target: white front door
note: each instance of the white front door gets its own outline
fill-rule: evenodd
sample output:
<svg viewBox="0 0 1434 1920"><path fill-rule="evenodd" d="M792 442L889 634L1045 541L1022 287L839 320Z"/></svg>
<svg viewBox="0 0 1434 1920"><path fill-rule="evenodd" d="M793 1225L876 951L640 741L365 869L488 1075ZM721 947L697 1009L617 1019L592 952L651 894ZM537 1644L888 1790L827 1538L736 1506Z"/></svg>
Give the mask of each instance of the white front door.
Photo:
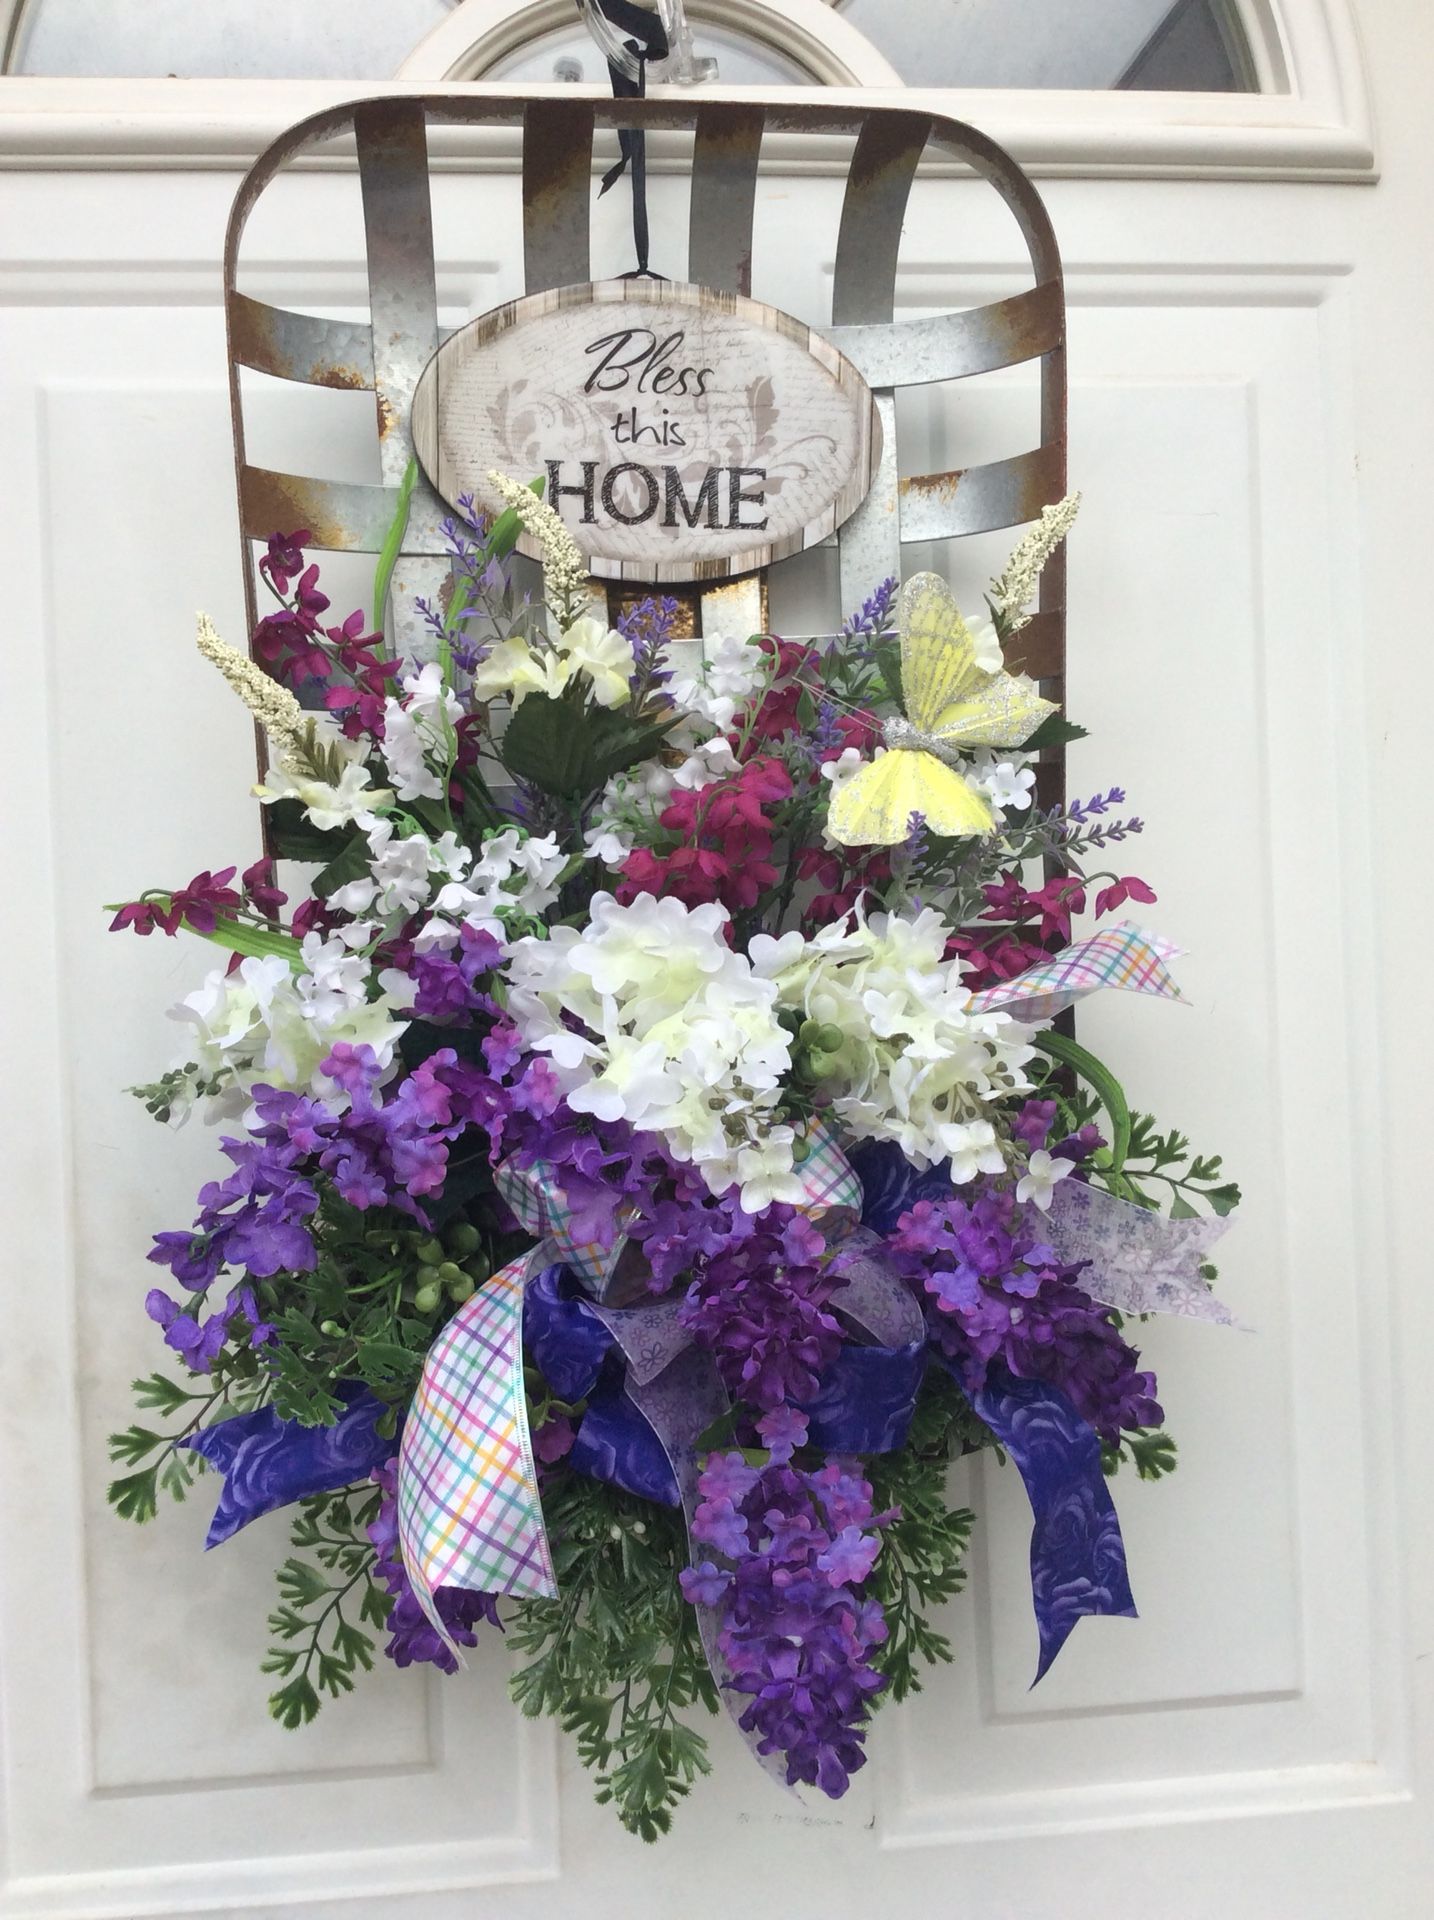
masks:
<svg viewBox="0 0 1434 1920"><path fill-rule="evenodd" d="M1413 1920L1434 1910L1430 1633L1434 1600L1425 1486L1434 1348L1420 1207L1428 1184L1431 1058L1419 969L1434 943L1421 772L1428 756L1424 486L1434 402L1425 336L1434 21L1420 0L1366 0L1358 12L1382 178L1360 183L1356 60L1339 7L1285 8L1294 81L1312 98L1320 59L1344 88L1345 122L1249 97L1214 132L1134 97L1052 95L1046 112L933 96L937 110L986 115L1039 163L1068 269L1073 477L1087 501L1071 550L1070 709L1092 735L1072 753L1072 792L1122 786L1148 826L1123 862L1157 885L1152 921L1185 945L1189 1010L1120 1001L1086 1021L1140 1104L1224 1156L1248 1197L1221 1264L1223 1291L1253 1332L1154 1322L1143 1335L1182 1462L1171 1481L1115 1483L1141 1620L1086 1622L1035 1693L1023 1498L1013 1475L983 1464L957 1489L981 1515L968 1592L949 1612L957 1660L874 1726L870 1764L841 1805L785 1797L714 1722L715 1765L659 1848L643 1849L598 1806L562 1735L510 1709L496 1642L455 1681L384 1670L295 1735L266 1719L260 1662L285 1523L275 1516L204 1557L205 1491L140 1531L106 1512L104 1436L130 1419L126 1382L162 1361L142 1308L149 1232L183 1221L214 1156L212 1135L162 1136L121 1090L172 1057L164 1011L206 964L179 944L107 938L100 902L255 853L248 734L188 645L199 605L233 637L242 626L218 261L237 145L315 103L315 90L205 91L159 165L146 84L118 112L60 83L13 82L0 266L7 748L5 1010L8 1019L0 1583L4 1790L0 1914L316 1913L337 1920L769 1915L968 1914L983 1920ZM897 285L902 312L978 303L1022 286L1019 241L970 183L914 200ZM344 311L366 298L338 175L311 173L258 243L256 273L276 305ZM759 294L816 320L831 258L811 241L835 189L795 164L763 186ZM1021 378L990 376L904 422L915 468L966 465L1018 438L1030 394ZM439 296L452 323L515 290L502 229L474 229L439 258ZM263 401L275 451L304 395L278 389ZM354 448L371 429L371 401L355 394Z"/></svg>

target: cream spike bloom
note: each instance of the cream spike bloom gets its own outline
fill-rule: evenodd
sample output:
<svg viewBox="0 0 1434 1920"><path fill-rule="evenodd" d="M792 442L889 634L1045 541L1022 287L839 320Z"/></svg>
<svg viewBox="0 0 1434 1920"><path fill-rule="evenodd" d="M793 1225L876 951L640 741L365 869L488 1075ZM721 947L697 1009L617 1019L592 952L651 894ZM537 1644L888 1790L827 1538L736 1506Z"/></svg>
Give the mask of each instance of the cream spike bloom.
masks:
<svg viewBox="0 0 1434 1920"><path fill-rule="evenodd" d="M544 582L547 603L560 628L565 628L587 604L589 594L585 561L557 511L520 482L493 469L488 476L489 484L517 514L543 550Z"/></svg>
<svg viewBox="0 0 1434 1920"><path fill-rule="evenodd" d="M1066 536L1079 511L1082 495L1075 493L1043 509L1040 518L1011 554L1002 573L992 587L990 599L997 613L1006 617L1004 631L1011 634L1027 624L1031 616L1026 610L1036 591L1040 575L1051 554Z"/></svg>
<svg viewBox="0 0 1434 1920"><path fill-rule="evenodd" d="M295 697L245 655L223 641L206 613L199 613L196 644L201 654L215 665L273 743L281 769L290 774L311 772L304 744L305 727L309 719Z"/></svg>

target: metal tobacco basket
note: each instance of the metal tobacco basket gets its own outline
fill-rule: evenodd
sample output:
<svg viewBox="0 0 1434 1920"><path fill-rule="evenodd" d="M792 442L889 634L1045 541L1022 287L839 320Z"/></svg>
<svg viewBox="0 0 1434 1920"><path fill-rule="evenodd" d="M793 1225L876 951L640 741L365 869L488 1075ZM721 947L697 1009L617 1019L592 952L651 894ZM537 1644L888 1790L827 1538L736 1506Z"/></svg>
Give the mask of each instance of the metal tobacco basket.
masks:
<svg viewBox="0 0 1434 1920"><path fill-rule="evenodd" d="M595 132L627 128L694 135L690 180L687 279L710 287L751 296L754 212L764 133L820 135L845 156L846 180L836 248L830 321L806 315L860 370L875 394L885 439L879 468L867 499L839 531L841 606L855 608L886 576L902 574L902 545L981 533L1027 522L1066 492L1065 306L1059 253L1046 209L1028 178L1002 149L965 123L895 107L727 101L692 93L645 99L523 97L453 89L362 100L316 114L279 136L254 163L235 198L226 236L224 271L230 385L247 606L251 630L257 618L255 545L277 529L309 528L313 548L377 553L395 514L397 491L413 451L409 416L414 384L439 342L429 170L429 128L521 128L523 258L527 294L589 281ZM262 304L239 291L235 279L246 222L268 185L294 160L345 136L353 140L362 195L369 301L367 321L330 320ZM963 163L993 186L1020 226L1032 268L1032 288L990 305L923 318L895 318L894 291L903 218L913 182L926 157ZM899 478L896 390L964 378L1040 360L1040 445L966 470ZM375 394L381 482L354 484L257 468L247 460L241 368L312 385L367 388ZM1008 665L1036 676L1051 699L1064 693L1065 551L1058 548L1044 571L1039 609L1008 650ZM421 479L414 493L403 550L405 587L432 593L445 571L440 525L449 510ZM1041 769L1041 793L1058 798L1063 782L1062 755L1048 750ZM702 590L702 630L716 630L723 587Z"/></svg>

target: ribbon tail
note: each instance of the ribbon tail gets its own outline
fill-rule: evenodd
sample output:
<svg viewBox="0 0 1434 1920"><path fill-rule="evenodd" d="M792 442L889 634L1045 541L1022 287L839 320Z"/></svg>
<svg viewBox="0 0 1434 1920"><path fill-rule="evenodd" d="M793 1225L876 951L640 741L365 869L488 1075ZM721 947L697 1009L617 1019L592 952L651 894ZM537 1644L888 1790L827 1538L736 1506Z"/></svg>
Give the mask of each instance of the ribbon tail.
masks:
<svg viewBox="0 0 1434 1920"><path fill-rule="evenodd" d="M1106 928L1072 944L1020 974L974 993L969 1004L974 1012L1003 1010L1022 1024L1043 1024L1094 990L1111 987L1178 1001L1184 998L1165 963L1183 951L1164 938L1127 922Z"/></svg>
<svg viewBox="0 0 1434 1920"><path fill-rule="evenodd" d="M529 1431L523 1373L522 1330L524 1293L529 1280L554 1259L551 1245L540 1245L501 1270L460 1309L441 1331L425 1361L421 1380L405 1421L399 1455L398 1526L403 1565L426 1617L457 1659L463 1658L441 1617L436 1596L444 1586L522 1598L555 1597L557 1589L543 1518Z"/></svg>
<svg viewBox="0 0 1434 1920"><path fill-rule="evenodd" d="M954 1367L949 1368L974 1408L1018 1467L1032 1508L1031 1581L1041 1654L1033 1686L1044 1677L1080 1618L1096 1615L1137 1617L1118 1518L1102 1471L1100 1441L1060 1391L1044 1382L1016 1378L998 1365L990 1366L985 1386L969 1390Z"/></svg>

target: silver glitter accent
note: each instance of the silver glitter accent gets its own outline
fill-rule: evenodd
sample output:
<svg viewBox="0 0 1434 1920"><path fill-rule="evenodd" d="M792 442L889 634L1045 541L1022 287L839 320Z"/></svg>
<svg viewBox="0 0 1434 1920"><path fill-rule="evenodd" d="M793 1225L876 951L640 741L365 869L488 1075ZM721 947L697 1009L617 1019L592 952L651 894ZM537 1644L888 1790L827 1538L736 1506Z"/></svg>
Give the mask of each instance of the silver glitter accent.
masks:
<svg viewBox="0 0 1434 1920"><path fill-rule="evenodd" d="M884 723L883 733L886 746L893 750L916 750L929 752L949 766L956 767L963 761L960 750L938 736L924 731L902 715L889 717Z"/></svg>

